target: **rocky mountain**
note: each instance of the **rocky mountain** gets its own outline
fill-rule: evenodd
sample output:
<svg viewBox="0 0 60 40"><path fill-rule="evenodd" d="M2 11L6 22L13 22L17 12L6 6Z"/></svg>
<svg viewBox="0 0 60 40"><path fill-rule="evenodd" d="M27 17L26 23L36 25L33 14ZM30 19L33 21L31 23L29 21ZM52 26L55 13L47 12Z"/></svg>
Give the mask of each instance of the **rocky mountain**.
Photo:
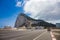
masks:
<svg viewBox="0 0 60 40"><path fill-rule="evenodd" d="M21 26L29 27L33 27L34 25L34 27L38 26L42 26L49 27L54 26L55 28L55 25L51 23L45 22L44 20L40 20L34 19L30 17L23 13L20 13L17 18L15 23L15 27L23 27Z"/></svg>

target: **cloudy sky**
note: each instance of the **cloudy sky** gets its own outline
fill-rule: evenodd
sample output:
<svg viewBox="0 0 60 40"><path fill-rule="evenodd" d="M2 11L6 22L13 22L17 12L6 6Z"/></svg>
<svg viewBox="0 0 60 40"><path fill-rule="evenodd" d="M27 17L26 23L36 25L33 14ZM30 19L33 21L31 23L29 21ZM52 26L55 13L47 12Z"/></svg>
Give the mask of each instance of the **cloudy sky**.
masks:
<svg viewBox="0 0 60 40"><path fill-rule="evenodd" d="M30 17L37 19L41 19L55 24L56 23L60 23L60 0L7 0L3 1L5 0L0 0L0 26L6 25L10 25L10 26L14 25L14 24L16 20L16 18L19 13L19 12L23 12L28 15L28 13Z"/></svg>

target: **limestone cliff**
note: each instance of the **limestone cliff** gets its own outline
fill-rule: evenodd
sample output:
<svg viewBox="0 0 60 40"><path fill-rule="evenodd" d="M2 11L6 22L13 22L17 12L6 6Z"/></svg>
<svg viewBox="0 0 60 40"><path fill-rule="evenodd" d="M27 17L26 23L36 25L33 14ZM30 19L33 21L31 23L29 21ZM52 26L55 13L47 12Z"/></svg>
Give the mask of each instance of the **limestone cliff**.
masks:
<svg viewBox="0 0 60 40"><path fill-rule="evenodd" d="M45 20L37 20L30 17L23 13L20 13L17 18L17 19L15 23L15 27L20 27L24 26L30 28L32 27L30 26L36 26L34 27L39 26L54 26L56 25L43 21Z"/></svg>

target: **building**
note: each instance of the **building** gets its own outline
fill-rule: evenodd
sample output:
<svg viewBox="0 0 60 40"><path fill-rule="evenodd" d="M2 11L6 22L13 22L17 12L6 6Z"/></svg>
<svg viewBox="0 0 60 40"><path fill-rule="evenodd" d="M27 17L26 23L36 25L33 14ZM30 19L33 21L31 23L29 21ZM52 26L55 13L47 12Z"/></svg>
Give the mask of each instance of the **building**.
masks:
<svg viewBox="0 0 60 40"><path fill-rule="evenodd" d="M56 23L56 28L60 28L60 23Z"/></svg>
<svg viewBox="0 0 60 40"><path fill-rule="evenodd" d="M44 27L42 26L36 26L35 29L44 29Z"/></svg>

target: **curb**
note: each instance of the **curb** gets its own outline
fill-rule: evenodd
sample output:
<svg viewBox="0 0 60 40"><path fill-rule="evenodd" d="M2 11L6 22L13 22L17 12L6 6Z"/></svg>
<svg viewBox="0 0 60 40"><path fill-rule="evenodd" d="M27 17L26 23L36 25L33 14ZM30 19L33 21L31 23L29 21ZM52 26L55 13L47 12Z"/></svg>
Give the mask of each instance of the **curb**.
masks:
<svg viewBox="0 0 60 40"><path fill-rule="evenodd" d="M52 40L56 40L56 39L52 32L50 32L52 39Z"/></svg>

